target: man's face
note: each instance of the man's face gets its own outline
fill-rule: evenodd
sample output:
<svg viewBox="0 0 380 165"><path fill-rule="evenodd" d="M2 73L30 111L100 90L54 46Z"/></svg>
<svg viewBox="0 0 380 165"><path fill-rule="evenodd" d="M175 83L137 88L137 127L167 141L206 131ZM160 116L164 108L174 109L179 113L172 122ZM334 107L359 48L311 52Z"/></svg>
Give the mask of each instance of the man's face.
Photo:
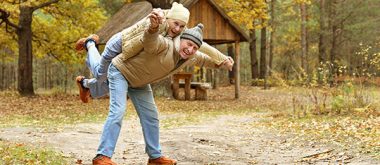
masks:
<svg viewBox="0 0 380 165"><path fill-rule="evenodd" d="M167 19L167 22L169 26L167 34L169 34L167 35L173 38L177 36L183 31L185 26L186 26L186 23L180 20L174 19Z"/></svg>
<svg viewBox="0 0 380 165"><path fill-rule="evenodd" d="M180 44L179 52L180 56L184 59L188 59L190 56L194 55L199 48L193 41L186 39L181 39Z"/></svg>

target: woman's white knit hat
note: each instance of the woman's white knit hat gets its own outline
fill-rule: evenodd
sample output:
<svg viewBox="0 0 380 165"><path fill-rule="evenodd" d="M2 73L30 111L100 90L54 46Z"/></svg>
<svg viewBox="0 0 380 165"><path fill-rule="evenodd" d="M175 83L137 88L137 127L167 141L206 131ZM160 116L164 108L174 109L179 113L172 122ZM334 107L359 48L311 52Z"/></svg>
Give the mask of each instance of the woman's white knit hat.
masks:
<svg viewBox="0 0 380 165"><path fill-rule="evenodd" d="M179 4L176 2L175 1L172 5L171 9L169 10L167 15L166 17L170 19L175 19L180 20L186 23L187 24L189 20L190 14L189 10L182 5L183 4Z"/></svg>

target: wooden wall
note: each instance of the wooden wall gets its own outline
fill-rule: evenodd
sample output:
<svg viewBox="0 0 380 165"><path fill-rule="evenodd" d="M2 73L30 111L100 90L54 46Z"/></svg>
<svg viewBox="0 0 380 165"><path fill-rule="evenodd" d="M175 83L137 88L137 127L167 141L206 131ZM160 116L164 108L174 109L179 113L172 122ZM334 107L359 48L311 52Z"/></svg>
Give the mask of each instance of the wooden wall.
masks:
<svg viewBox="0 0 380 165"><path fill-rule="evenodd" d="M189 22L188 27L192 27L198 24L198 23L202 23L204 26L203 36L205 41L211 44L216 43L228 42L232 42L238 40L240 40L238 33L228 22L222 15L218 13L217 9L216 9L206 0L200 0L190 8L190 18Z"/></svg>

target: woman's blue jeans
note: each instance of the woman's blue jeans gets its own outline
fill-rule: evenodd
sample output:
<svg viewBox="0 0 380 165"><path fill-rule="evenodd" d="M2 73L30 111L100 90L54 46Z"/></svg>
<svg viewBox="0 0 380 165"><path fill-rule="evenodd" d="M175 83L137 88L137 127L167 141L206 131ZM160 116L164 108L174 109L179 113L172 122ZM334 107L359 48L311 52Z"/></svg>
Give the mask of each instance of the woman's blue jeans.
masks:
<svg viewBox="0 0 380 165"><path fill-rule="evenodd" d="M108 84L107 79L107 71L112 59L121 53L122 49L122 36L121 32L119 32L111 37L109 41L106 43L105 48L102 54L103 55L100 55L98 49L94 46L92 46L88 47L87 53L86 64L87 66L90 70L93 75L94 78L88 79L87 78L86 87L90 88L91 97L94 98L98 98L107 95L109 92Z"/></svg>

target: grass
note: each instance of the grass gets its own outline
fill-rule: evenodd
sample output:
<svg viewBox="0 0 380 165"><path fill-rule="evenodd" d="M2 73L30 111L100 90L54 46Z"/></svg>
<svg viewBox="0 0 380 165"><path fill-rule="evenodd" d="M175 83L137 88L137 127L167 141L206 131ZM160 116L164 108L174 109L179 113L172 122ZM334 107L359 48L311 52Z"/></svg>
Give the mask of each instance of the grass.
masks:
<svg viewBox="0 0 380 165"><path fill-rule="evenodd" d="M25 127L29 126L50 128L53 129L58 127L62 127L68 124L73 124L93 122L102 122L106 119L108 111L108 99L100 99L87 104L80 103L78 96L69 94L53 95L48 95L42 94L32 97L21 97L14 93L4 92L0 94L1 99L0 106L7 107L2 111L0 111L0 127L11 127L18 126Z"/></svg>
<svg viewBox="0 0 380 165"><path fill-rule="evenodd" d="M349 150L361 153L369 154L380 160L380 129L379 92L378 88L371 87L367 88L361 88L350 85L348 86L341 86L337 88L305 90L311 93L308 98L303 94L293 97L293 101L289 103L291 106L282 110L275 110L267 116L273 119L266 123L266 127L272 128L278 131L282 134L292 134L294 143L299 143L299 141L311 141L338 146L344 150ZM334 100L338 97L343 98L338 101ZM322 95L327 95L326 100Z"/></svg>
<svg viewBox="0 0 380 165"><path fill-rule="evenodd" d="M239 110L233 111L223 110L215 111L217 110L201 111L193 111L180 114L170 115L170 113L168 113L164 116L170 116L160 120L160 126L163 128L174 128L179 127L185 125L196 124L203 123L201 122L212 120L220 116L225 115L230 115L241 116L249 114L256 112L251 110L246 109L244 110Z"/></svg>
<svg viewBox="0 0 380 165"><path fill-rule="evenodd" d="M0 141L0 164L21 164L25 165L46 164L46 165L50 164L59 165L69 164L61 154L48 149L43 149L37 148L20 143L12 143L8 142Z"/></svg>
<svg viewBox="0 0 380 165"><path fill-rule="evenodd" d="M292 134L294 139L289 139L295 143L301 141L311 141L334 145L344 149L349 149L357 151L360 153L368 153L379 159L380 157L380 142L378 137L380 137L379 126L380 123L378 118L372 118L354 117L347 115L340 116L312 116L300 118L278 118L270 122L266 122L267 126L279 131L280 134Z"/></svg>
<svg viewBox="0 0 380 165"><path fill-rule="evenodd" d="M223 115L233 115L248 116L254 118L259 118L261 122L255 122L251 127L264 127L275 129L275 132L293 135L294 143L301 139L325 143L332 143L347 149L352 149L362 153L370 154L380 159L380 120L379 105L380 96L378 88L366 88L359 92L357 88L348 87L327 89L285 88L272 88L268 90L252 87L242 86L239 100L234 99L234 88L230 86L217 89L209 93L208 101L180 101L159 97L155 99L159 110L162 128L171 128L204 122ZM5 107L0 113L0 127L30 126L35 127L44 127L48 129L55 129L67 125L74 125L79 123L98 122L104 122L108 113L109 99L94 100L87 104L81 103L76 95L70 94L41 94L35 97L28 98L20 97L14 92L0 92L0 106ZM129 101L126 119L138 116ZM336 95L340 98L349 98L333 102ZM323 96L327 93L326 102L323 101ZM359 99L361 106L356 106ZM313 99L313 95L317 98L317 102ZM367 98L363 103L363 98Z"/></svg>
<svg viewBox="0 0 380 165"><path fill-rule="evenodd" d="M87 104L80 103L78 96L69 94L61 94L57 95L51 94L42 94L28 98L19 96L15 93L4 92L0 94L1 99L0 106L7 108L0 112L0 127L11 127L18 126L25 127L29 126L36 127L43 127L50 129L67 125L92 122L104 122L107 116L109 104L109 99L102 99L94 100ZM161 125L165 128L200 122L220 115L224 115L232 112L235 115L254 112L259 110L254 103L250 105L251 101L241 100L236 100L231 96L221 101L214 97L221 97L211 95L209 101L180 101L163 98L156 98L156 102L159 109L160 113L172 117L161 118ZM137 116L132 104L129 101L126 118Z"/></svg>

